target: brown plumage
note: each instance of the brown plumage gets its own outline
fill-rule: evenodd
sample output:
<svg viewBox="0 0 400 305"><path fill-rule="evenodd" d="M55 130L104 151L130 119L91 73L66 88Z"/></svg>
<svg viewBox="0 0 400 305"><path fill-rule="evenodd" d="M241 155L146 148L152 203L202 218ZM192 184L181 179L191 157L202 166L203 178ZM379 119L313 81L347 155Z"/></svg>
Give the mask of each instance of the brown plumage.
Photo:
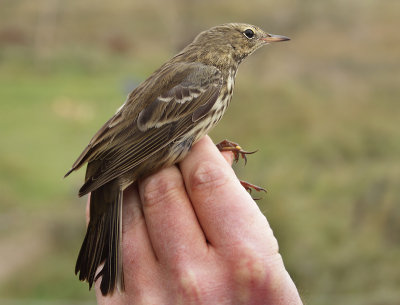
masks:
<svg viewBox="0 0 400 305"><path fill-rule="evenodd" d="M77 260L75 272L79 274L80 280L87 280L91 288L94 281L101 277L101 290L104 295L113 292L116 286L120 292L124 290L121 245L122 193L125 188L139 179L165 167L180 161L187 153L195 142L210 131L220 120L231 100L237 68L241 61L260 47L271 42L288 40L287 37L268 34L254 25L231 23L212 28L199 34L194 41L156 71L146 80L130 93L125 103L117 112L94 136L65 176L87 163L85 182L79 191L79 197L91 192L90 205L90 220L85 238ZM97 268L104 263L100 272L96 274Z"/></svg>

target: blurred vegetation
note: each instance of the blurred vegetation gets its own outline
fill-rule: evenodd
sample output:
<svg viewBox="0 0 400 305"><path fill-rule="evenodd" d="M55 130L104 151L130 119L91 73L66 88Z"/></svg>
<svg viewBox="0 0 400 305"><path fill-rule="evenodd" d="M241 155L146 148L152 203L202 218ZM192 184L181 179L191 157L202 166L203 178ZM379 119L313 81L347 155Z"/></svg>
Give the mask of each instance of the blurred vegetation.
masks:
<svg viewBox="0 0 400 305"><path fill-rule="evenodd" d="M154 0L118 1L0 0L0 172L0 304L94 304L94 294L73 275L74 264L84 233L84 199L77 199L77 190L83 179L84 170L63 181L63 175L94 133L123 102L128 92L202 30L221 23L236 21L256 24L273 33L291 36L292 42L270 46L259 51L243 64L238 75L233 101L225 117L212 134L215 141L227 138L237 141L248 150L259 149L258 153L251 156L246 167L240 162L235 169L241 178L266 187L269 192L259 203L274 229L286 266L296 283L306 304L394 305L400 303L400 44L398 34L400 23L400 2L392 0L258 1L158 1Z"/></svg>

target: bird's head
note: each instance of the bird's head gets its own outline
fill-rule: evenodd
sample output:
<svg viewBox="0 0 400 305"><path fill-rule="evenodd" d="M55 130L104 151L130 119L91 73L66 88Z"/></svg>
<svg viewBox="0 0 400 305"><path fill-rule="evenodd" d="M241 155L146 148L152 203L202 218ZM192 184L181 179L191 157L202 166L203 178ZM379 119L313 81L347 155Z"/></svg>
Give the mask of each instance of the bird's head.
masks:
<svg viewBox="0 0 400 305"><path fill-rule="evenodd" d="M227 24L219 25L201 33L196 37L192 44L205 48L205 51L209 50L216 54L232 56L234 60L240 63L241 61L260 47L273 42L277 42L289 40L289 38L284 36L270 34L265 32L257 26L241 23L229 23Z"/></svg>

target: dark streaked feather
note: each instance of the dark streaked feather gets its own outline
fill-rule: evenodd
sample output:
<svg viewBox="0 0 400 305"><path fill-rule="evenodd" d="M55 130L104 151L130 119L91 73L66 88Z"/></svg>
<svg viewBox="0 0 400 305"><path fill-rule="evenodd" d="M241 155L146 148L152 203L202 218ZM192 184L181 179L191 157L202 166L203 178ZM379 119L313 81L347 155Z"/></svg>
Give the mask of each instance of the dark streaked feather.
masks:
<svg viewBox="0 0 400 305"><path fill-rule="evenodd" d="M64 177L66 177L72 172L80 168L84 164L89 161L96 159L96 151L99 153L104 146L110 144L116 135L110 132L110 128L116 125L116 122L122 122L122 115L119 111L101 127L92 138L89 143L77 159L73 164L70 170L66 173Z"/></svg>
<svg viewBox="0 0 400 305"><path fill-rule="evenodd" d="M120 291L124 290L121 243L122 241L122 192L118 184L114 182L103 188L94 191L91 196L90 203L90 220L85 238L78 257L75 269L75 274L79 273L79 280L88 280L90 288L93 284L100 276L103 276L101 287L102 294L106 294L116 286ZM96 276L98 266L104 262L104 266Z"/></svg>
<svg viewBox="0 0 400 305"><path fill-rule="evenodd" d="M218 69L198 63L184 64L186 73L183 78L180 69L171 70L179 75L180 83L172 82L170 86L164 86L164 91L144 107L138 114L137 122L127 122L123 120L111 127L106 127L116 120L110 120L96 135L85 150L83 155L74 164L77 169L84 161L89 161L88 171L90 171L85 183L80 190L79 195L83 195L118 177L137 166L186 132L194 123L208 112L216 101L222 86L222 77ZM125 115L121 112L115 115ZM119 133L114 132L118 127ZM98 146L103 148L99 151ZM100 164L96 160L101 160Z"/></svg>

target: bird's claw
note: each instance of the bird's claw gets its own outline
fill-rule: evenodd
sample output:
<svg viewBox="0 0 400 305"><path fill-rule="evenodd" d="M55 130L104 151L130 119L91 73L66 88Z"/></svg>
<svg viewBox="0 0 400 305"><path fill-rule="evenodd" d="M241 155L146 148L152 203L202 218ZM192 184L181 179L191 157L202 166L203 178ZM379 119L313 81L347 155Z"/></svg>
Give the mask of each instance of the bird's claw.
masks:
<svg viewBox="0 0 400 305"><path fill-rule="evenodd" d="M258 192L263 191L263 192L267 193L267 190L263 188L247 182L242 180L240 180L241 185L251 194L252 192L252 190L254 190ZM253 198L253 200L259 200L263 198L261 198Z"/></svg>
<svg viewBox="0 0 400 305"><path fill-rule="evenodd" d="M237 143L227 140L223 140L223 141L217 144L216 145L220 152L221 151L231 151L234 155L234 161L237 163L240 157L245 161L245 164L247 164L247 159L246 155L253 154L258 151L257 150L253 151L247 151L243 150L241 146Z"/></svg>
<svg viewBox="0 0 400 305"><path fill-rule="evenodd" d="M266 193L267 193L267 190L263 188L258 186L242 180L240 180L241 185L248 191L251 193L252 190L258 191L258 192L262 191Z"/></svg>
<svg viewBox="0 0 400 305"><path fill-rule="evenodd" d="M234 155L234 161L237 163L240 157L241 158L245 161L245 164L247 164L247 155L256 153L257 151L258 150L252 151L247 151L243 150L241 146L237 143L228 140L224 140L217 144L216 143L216 147L217 147L219 151L231 151ZM254 190L258 192L262 191L264 192L268 192L263 188L247 182L245 181L240 180L241 185L250 193ZM260 198L254 198L252 199L257 200L262 199Z"/></svg>

